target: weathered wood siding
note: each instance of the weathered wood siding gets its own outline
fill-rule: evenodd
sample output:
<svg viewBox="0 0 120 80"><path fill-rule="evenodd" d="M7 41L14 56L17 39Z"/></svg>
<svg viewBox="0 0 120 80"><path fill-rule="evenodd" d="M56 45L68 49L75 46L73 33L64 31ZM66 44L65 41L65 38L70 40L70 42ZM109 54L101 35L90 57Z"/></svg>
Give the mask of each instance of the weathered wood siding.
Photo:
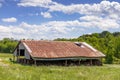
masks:
<svg viewBox="0 0 120 80"><path fill-rule="evenodd" d="M26 59L30 59L30 55L22 43L20 43L18 47L19 47L19 52L20 50L20 49L24 49L25 51L25 57ZM14 55L17 56L17 47L15 51L14 50Z"/></svg>

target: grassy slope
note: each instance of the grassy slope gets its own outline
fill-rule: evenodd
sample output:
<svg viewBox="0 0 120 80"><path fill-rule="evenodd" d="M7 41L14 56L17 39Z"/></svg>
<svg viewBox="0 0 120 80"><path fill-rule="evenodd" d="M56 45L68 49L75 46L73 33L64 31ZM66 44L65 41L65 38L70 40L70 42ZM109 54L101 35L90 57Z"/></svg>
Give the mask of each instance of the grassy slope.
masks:
<svg viewBox="0 0 120 80"><path fill-rule="evenodd" d="M0 60L1 58L0 65L0 80L120 80L120 65L112 65L96 66L72 66L68 67L58 66L27 66L13 63L9 61L9 57L12 57L12 55L8 54L0 54Z"/></svg>

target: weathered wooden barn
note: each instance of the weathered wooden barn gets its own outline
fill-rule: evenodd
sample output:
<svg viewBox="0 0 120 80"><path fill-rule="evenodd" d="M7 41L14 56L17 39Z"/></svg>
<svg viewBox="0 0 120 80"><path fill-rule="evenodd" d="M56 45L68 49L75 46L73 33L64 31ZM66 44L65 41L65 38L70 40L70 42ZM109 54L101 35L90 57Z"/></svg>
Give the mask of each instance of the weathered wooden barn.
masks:
<svg viewBox="0 0 120 80"><path fill-rule="evenodd" d="M35 64L37 65L42 64L47 65L51 64L64 65L83 65L81 64L88 65L102 65L101 59L104 57L105 57L105 55L88 44L84 42L77 42L73 43L75 42L61 41L45 41L29 40L20 40L18 44L13 52L14 60L15 61L20 62L18 63L31 64Z"/></svg>

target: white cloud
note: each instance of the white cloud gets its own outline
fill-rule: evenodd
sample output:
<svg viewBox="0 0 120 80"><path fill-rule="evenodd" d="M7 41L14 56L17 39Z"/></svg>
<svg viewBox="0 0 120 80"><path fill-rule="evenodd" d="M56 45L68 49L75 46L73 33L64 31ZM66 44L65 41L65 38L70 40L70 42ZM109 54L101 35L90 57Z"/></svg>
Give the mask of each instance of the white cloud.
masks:
<svg viewBox="0 0 120 80"><path fill-rule="evenodd" d="M72 13L76 13L90 15L102 15L100 16L105 15L114 14L112 13L119 15L120 15L118 12L120 12L120 3L116 2L102 1L100 2L102 3L99 3L95 4L97 3L91 4L78 4L66 5L68 6L60 4L49 6L49 11L54 12L54 11L58 11L68 14Z"/></svg>
<svg viewBox="0 0 120 80"><path fill-rule="evenodd" d="M112 19L107 17L103 17L91 16L82 16L84 17L80 17L80 20L83 22L85 22L85 24L90 24L86 26L89 27L98 27L99 29L106 30L113 28L114 29L115 28L119 28L120 26L120 25L117 21L116 19Z"/></svg>
<svg viewBox="0 0 120 80"><path fill-rule="evenodd" d="M82 32L85 28L89 29L93 29L96 28L104 30L111 29L119 29L120 27L120 26L115 20L109 19L102 19L104 18L99 19L98 17L92 16L85 16L81 18L79 19L81 20L65 21L52 21L44 23L38 25L34 24L29 24L25 22L22 22L21 24L14 26L4 26L0 25L0 33L1 37L0 38L3 37L12 37L16 39L16 38L19 39L25 38L38 39L42 39L40 38L47 39L51 39L63 37L69 38L74 36L70 35L71 32L72 34L77 32L78 33ZM91 18L91 20L88 19Z"/></svg>
<svg viewBox="0 0 120 80"><path fill-rule="evenodd" d="M76 21L66 21L68 22L60 21L50 21L52 22L43 23L39 25L33 24L29 24L25 22L22 22L21 24L14 26L5 26L1 25L0 28L0 33L1 37L0 38L8 37L12 37L16 39L28 38L35 39L42 39L40 38L48 39L52 39L60 37L64 37L68 34L70 34L68 33L74 30L74 28L72 26L78 22ZM69 37L68 35L67 37Z"/></svg>
<svg viewBox="0 0 120 80"><path fill-rule="evenodd" d="M0 25L0 32L5 33L9 33L10 31L10 29L8 27Z"/></svg>
<svg viewBox="0 0 120 80"><path fill-rule="evenodd" d="M56 4L51 0L21 0L20 3L16 4L19 6L30 7L28 6L39 7L43 7L47 8L51 5L52 5Z"/></svg>
<svg viewBox="0 0 120 80"><path fill-rule="evenodd" d="M80 20L87 21L99 21L103 19L103 18L95 16L84 16L80 17Z"/></svg>
<svg viewBox="0 0 120 80"><path fill-rule="evenodd" d="M72 14L77 13L81 15L80 16L82 15L80 14L84 15L84 16L80 17L81 21L83 20L81 19L85 17L84 21L85 20L87 20L83 22L82 21L84 27L84 25L90 27L91 27L92 24L92 26L96 25L100 28L99 26L100 25L102 25L100 26L104 28L102 29L107 29L113 27L114 29L115 25L117 28L120 24L120 13L119 15L120 11L120 3L113 1L112 2L104 0L99 3L89 4L77 4L65 5L55 2L51 0L21 0L20 3L18 3L19 6L23 6L26 7L30 6L37 7L43 7L48 9L48 11L43 13L42 11L41 15L46 18L50 18L51 17L50 13L58 11L56 12L62 12L66 14ZM102 24L104 23L104 19L107 24ZM109 25L111 21L111 23L113 24ZM90 21L86 21L88 20L90 20ZM100 24L99 25L98 25L96 24ZM96 21L97 20L99 21Z"/></svg>
<svg viewBox="0 0 120 80"><path fill-rule="evenodd" d="M68 14L76 13L90 15L107 15L115 13L115 14L120 15L119 13L120 11L120 3L113 1L114 2L106 1L101 1L100 3L88 4L77 4L65 5L55 2L51 0L21 0L20 3L18 3L19 6L30 7L28 6L38 7L42 7L47 8L49 9L47 10L52 12L57 11L62 12Z"/></svg>
<svg viewBox="0 0 120 80"><path fill-rule="evenodd" d="M110 14L119 15L120 17L120 3L113 1L112 2L108 1L105 0L100 2L101 3L87 4L77 4L65 5L55 2L51 0L21 0L20 3L17 4L20 6L28 7L30 6L37 7L41 7L48 8L48 11L51 12L57 11L62 12L66 14L70 14L77 13L87 15L92 15L105 16L112 15Z"/></svg>
<svg viewBox="0 0 120 80"><path fill-rule="evenodd" d="M16 26L4 26L0 25L0 36L1 34L0 39L7 37L10 38L12 38L10 37L17 38L19 39L20 35L19 37L18 34L21 34L25 31L23 29L15 27ZM21 38L22 38L23 37L21 37Z"/></svg>
<svg viewBox="0 0 120 80"><path fill-rule="evenodd" d="M5 22L17 22L17 19L14 17L10 17L12 18L3 18L2 21Z"/></svg>
<svg viewBox="0 0 120 80"><path fill-rule="evenodd" d="M41 12L41 15L45 18L52 18L51 14L48 12Z"/></svg>
<svg viewBox="0 0 120 80"><path fill-rule="evenodd" d="M38 14L35 15L41 15L46 18L50 18L52 17L51 14L53 12L62 12L66 14L71 14L78 13L80 16L79 20L63 21L51 21L43 23L38 25L34 24L29 24L25 22L22 22L21 24L14 26L0 26L0 34L5 35L10 35L14 37L15 38L29 38L38 39L42 38L47 39L51 39L59 37L72 37L72 35L70 36L68 36L69 34L74 33L79 33L83 30L86 29L94 29L94 28L102 30L119 29L120 27L120 7L120 3L116 2L104 1L99 2L101 3L87 4L77 4L65 5L55 2L51 0L20 0L20 3L18 3L18 6L22 6L27 7L31 6L36 7L40 7L47 8L46 10L48 11L44 12L41 12L41 14L36 13ZM31 14L31 16L33 15L35 14ZM85 16L81 16L81 14L83 15ZM80 29L81 31L79 31ZM8 33L9 31L9 34Z"/></svg>
<svg viewBox="0 0 120 80"><path fill-rule="evenodd" d="M39 16L41 14L37 13L30 13L27 15L32 16Z"/></svg>

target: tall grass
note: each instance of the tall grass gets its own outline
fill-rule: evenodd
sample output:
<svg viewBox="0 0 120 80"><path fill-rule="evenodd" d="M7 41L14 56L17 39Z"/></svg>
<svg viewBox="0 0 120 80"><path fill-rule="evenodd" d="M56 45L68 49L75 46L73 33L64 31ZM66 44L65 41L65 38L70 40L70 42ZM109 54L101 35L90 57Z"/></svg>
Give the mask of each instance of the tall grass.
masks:
<svg viewBox="0 0 120 80"><path fill-rule="evenodd" d="M0 58L2 58L2 61L3 64L7 64L9 66L1 66L0 64L0 80L120 80L120 65L111 65L95 66L71 66L67 67L63 66L34 66L33 64L33 66L17 64L18 63L13 63L9 61L9 57L13 57L9 54L1 54L0 53ZM5 62L4 60L5 58ZM2 57L1 56L2 55Z"/></svg>

